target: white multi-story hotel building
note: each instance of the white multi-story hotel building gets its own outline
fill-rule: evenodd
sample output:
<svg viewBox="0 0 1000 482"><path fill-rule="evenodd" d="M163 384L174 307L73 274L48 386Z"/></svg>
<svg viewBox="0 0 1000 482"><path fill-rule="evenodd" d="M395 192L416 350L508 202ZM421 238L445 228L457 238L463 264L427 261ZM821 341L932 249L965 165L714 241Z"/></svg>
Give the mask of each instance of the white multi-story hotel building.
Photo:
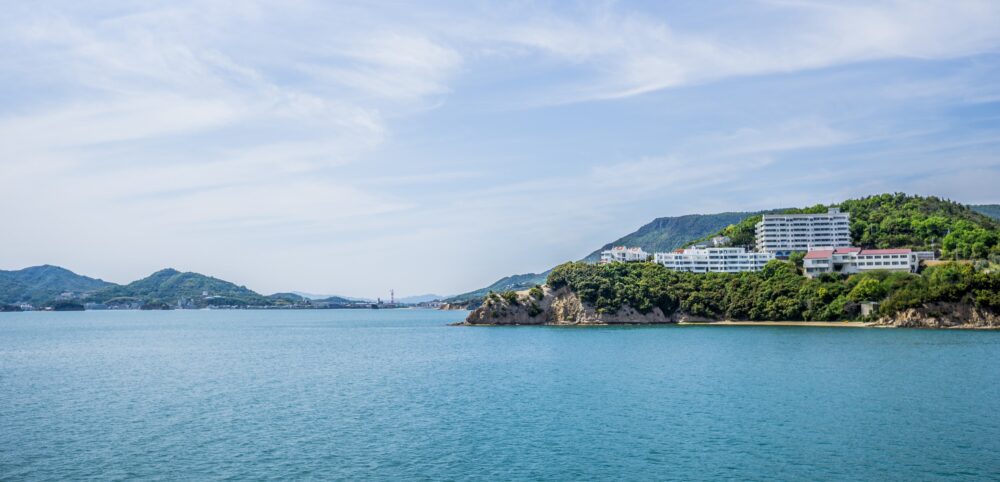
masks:
<svg viewBox="0 0 1000 482"><path fill-rule="evenodd" d="M851 245L849 222L849 213L843 213L837 208L829 208L828 213L822 214L765 214L756 226L756 251L773 253L777 256L784 257L795 251L804 252L819 246L830 247L845 247Z"/></svg>
<svg viewBox="0 0 1000 482"><path fill-rule="evenodd" d="M669 269L699 273L712 272L729 272L760 271L768 261L775 259L775 253L760 252L749 252L744 248L726 247L728 248L690 248L668 253L654 253L654 261Z"/></svg>
<svg viewBox="0 0 1000 482"><path fill-rule="evenodd" d="M864 249L853 247L845 248L828 248L809 251L804 257L803 266L806 276L812 278L824 273L837 273L850 274L875 270L882 270L916 272L919 266L918 254L908 249Z"/></svg>
<svg viewBox="0 0 1000 482"><path fill-rule="evenodd" d="M646 261L650 255L638 247L634 247L616 246L609 250L602 251L601 256L601 264L604 264L616 262L629 262Z"/></svg>

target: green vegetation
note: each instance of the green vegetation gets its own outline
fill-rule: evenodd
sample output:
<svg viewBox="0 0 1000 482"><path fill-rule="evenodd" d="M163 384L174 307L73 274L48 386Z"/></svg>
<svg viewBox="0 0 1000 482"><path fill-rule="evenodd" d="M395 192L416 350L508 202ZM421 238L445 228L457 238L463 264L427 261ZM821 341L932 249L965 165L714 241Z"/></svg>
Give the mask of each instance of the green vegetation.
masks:
<svg viewBox="0 0 1000 482"><path fill-rule="evenodd" d="M842 202L839 206L841 210L851 214L851 236L853 245L869 248L911 248L917 250L941 249L941 256L946 259L1000 259L1000 223L990 217L959 203L934 197L911 196L900 193L871 196ZM732 245L752 248L755 243L755 226L761 219L760 215L748 217L713 234L688 244L694 244L716 235L730 236ZM809 213L824 213L828 208L824 205L816 205L808 208L773 211L786 214Z"/></svg>
<svg viewBox="0 0 1000 482"><path fill-rule="evenodd" d="M532 273L508 276L503 278L484 288L454 296L443 300L448 303L463 303L470 302L474 304L478 304L491 292L496 292L513 291L526 289L539 284L544 283L549 271L542 273Z"/></svg>
<svg viewBox="0 0 1000 482"><path fill-rule="evenodd" d="M84 305L78 302L65 300L59 300L51 303L51 306L54 311L84 311L85 308Z"/></svg>
<svg viewBox="0 0 1000 482"><path fill-rule="evenodd" d="M942 257L950 259L986 258L991 254L1000 254L1000 223L959 203L934 197L910 196L899 193L873 196L841 202L840 209L851 213L851 239L859 246L875 248L889 248L906 247L921 250L928 250L934 247L942 249Z"/></svg>
<svg viewBox="0 0 1000 482"><path fill-rule="evenodd" d="M756 224L760 222L763 214L810 214L823 213L827 212L827 207L823 205L818 205L808 208L793 208L787 209L771 210L743 218L737 222L729 225L719 231L707 235L689 242L685 243L686 247L706 241L713 237L721 235L730 238L730 245L738 247L745 247L750 250L754 249L755 243L755 232Z"/></svg>
<svg viewBox="0 0 1000 482"><path fill-rule="evenodd" d="M631 233L603 246L586 256L582 261L593 262L599 261L601 251L620 245L641 247L648 252L669 251L682 246L690 240L714 233L726 226L746 218L749 213L737 212L728 212L708 215L691 215L658 218ZM523 290L545 282L546 278L551 270L541 273L530 273L505 277L484 288L454 296L443 301L451 303L463 303L470 302L475 305L480 303L490 291L501 292L511 290Z"/></svg>
<svg viewBox="0 0 1000 482"><path fill-rule="evenodd" d="M704 215L690 215L658 218L640 228L636 231L603 246L586 257L583 261L595 262L599 260L601 251L617 246L641 247L648 252L662 252L671 251L683 246L691 240L713 235L726 226L740 221L755 213L735 212Z"/></svg>
<svg viewBox="0 0 1000 482"><path fill-rule="evenodd" d="M830 274L812 280L801 276L791 262L771 261L761 272L700 274L672 271L653 263L619 263L604 265L569 263L555 267L547 281L553 289L569 287L584 301L600 312L614 313L625 304L645 314L657 307L668 315L677 312L715 319L767 321L823 321L854 320L860 318L860 302L880 302L880 314L885 315L935 301L966 302L994 312L1000 311L1000 273L975 270L971 264L949 263L925 269L923 275L882 271L854 275L846 278Z"/></svg>
<svg viewBox="0 0 1000 482"><path fill-rule="evenodd" d="M541 300L544 296L544 291L540 285L536 285L529 290L529 295L536 300Z"/></svg>
<svg viewBox="0 0 1000 482"><path fill-rule="evenodd" d="M25 302L37 305L42 305L54 299L63 293L74 293L82 296L113 285L101 280L79 275L61 267L46 265L11 271L0 271L0 304L10 304Z"/></svg>
<svg viewBox="0 0 1000 482"><path fill-rule="evenodd" d="M263 306L273 304L271 300L243 286L239 286L229 282L196 273L182 272L172 269L165 269L152 274L148 277L123 286L113 286L102 290L92 295L92 300L98 302L113 302L123 300L141 300L143 306L159 307L163 304L175 306L179 303L195 307L218 306Z"/></svg>
<svg viewBox="0 0 1000 482"><path fill-rule="evenodd" d="M988 205L971 205L969 206L972 210L996 220L1000 221L1000 204L990 204Z"/></svg>

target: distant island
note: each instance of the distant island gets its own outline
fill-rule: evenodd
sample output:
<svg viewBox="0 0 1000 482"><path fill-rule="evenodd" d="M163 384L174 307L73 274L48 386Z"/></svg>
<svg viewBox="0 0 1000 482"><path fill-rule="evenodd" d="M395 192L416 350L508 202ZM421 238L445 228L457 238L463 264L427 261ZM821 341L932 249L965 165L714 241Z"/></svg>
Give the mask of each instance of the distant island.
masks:
<svg viewBox="0 0 1000 482"><path fill-rule="evenodd" d="M807 224L784 224L783 214L800 215L796 219L824 218L828 205L771 212L782 224L774 223L782 238L758 238L758 233L771 233L763 215L756 214L686 244L689 249L619 261L609 255L629 253L609 251L604 264L571 261L550 271L545 282L524 290L488 293L481 305L471 312L464 324L475 325L514 324L594 324L708 322L725 320L822 322L861 321L880 326L1000 328L1000 224L992 218L963 205L933 197L887 194L845 201L836 206L850 223L842 229L849 247L788 250L776 243L794 243L799 230L811 236L834 236L814 233L828 228L801 228ZM757 267L742 263L754 252L781 256ZM691 268L677 268L685 257L696 260ZM645 253L639 246L630 253Z"/></svg>
<svg viewBox="0 0 1000 482"><path fill-rule="evenodd" d="M247 288L227 281L193 272L183 272L169 268L158 271L147 277L125 285L120 285L80 275L59 266L44 265L13 271L0 271L0 311L50 310L55 311L68 311L116 309L164 310L175 309L269 309L394 308L419 305L437 307L432 300L415 301L377 300L371 301L333 296L315 298L293 293L281 293L262 295Z"/></svg>

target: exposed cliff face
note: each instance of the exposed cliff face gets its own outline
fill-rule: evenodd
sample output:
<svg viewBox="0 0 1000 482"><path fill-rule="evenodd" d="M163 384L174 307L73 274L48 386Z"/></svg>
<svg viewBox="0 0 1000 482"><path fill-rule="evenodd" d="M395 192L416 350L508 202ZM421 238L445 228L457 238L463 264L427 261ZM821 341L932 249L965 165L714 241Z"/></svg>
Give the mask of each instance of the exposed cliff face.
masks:
<svg viewBox="0 0 1000 482"><path fill-rule="evenodd" d="M480 307L471 312L464 324L471 325L587 325L676 323L680 321L711 321L703 318L687 316L683 314L666 315L657 308L650 312L643 314L627 306L614 313L600 313L581 301L577 294L566 288L553 291L545 285L540 299L532 296L528 291L517 292L516 300L506 299L497 295L486 299Z"/></svg>
<svg viewBox="0 0 1000 482"><path fill-rule="evenodd" d="M956 303L932 303L919 308L905 310L890 316L883 317L878 320L875 325L895 327L933 328L963 328L1000 329L1000 315L976 307L968 304Z"/></svg>

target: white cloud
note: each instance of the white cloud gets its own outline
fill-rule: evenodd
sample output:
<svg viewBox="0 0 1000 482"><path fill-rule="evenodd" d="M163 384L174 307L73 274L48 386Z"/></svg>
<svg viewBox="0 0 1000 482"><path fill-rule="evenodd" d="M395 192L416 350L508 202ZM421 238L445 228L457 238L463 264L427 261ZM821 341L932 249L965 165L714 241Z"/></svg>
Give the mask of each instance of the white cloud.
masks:
<svg viewBox="0 0 1000 482"><path fill-rule="evenodd" d="M677 31L666 21L634 12L619 12L602 6L580 19L544 18L514 26L497 34L504 40L533 48L559 59L586 67L590 70L588 76L569 87L546 93L545 98L557 103L626 97L672 87L695 84L729 77L789 72L885 58L946 58L998 51L1000 44L1000 4L986 0L946 1L929 1L919 2L819 2L779 1L767 2L773 9L751 19L718 17L728 21L723 29L705 32Z"/></svg>

